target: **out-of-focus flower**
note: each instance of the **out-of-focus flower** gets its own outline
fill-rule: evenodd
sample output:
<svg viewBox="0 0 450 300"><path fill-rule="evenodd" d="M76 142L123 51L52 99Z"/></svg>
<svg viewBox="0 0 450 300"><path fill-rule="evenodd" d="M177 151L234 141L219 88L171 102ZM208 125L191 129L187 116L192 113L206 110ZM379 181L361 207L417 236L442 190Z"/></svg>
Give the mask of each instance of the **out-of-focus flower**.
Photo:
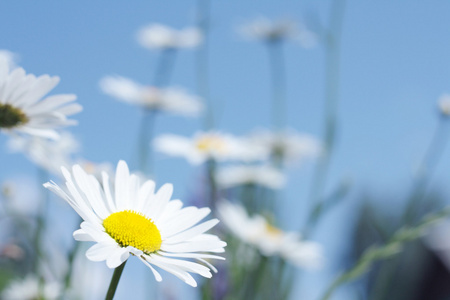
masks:
<svg viewBox="0 0 450 300"><path fill-rule="evenodd" d="M203 36L200 30L196 28L187 28L179 30L174 29L161 24L150 24L139 30L137 34L137 39L141 46L151 49L165 49L188 48L193 48L199 45L203 41Z"/></svg>
<svg viewBox="0 0 450 300"><path fill-rule="evenodd" d="M183 157L188 160L191 164L200 164L210 159L219 161L234 160L247 162L265 159L268 153L264 148L258 145L250 143L244 139L235 137L231 135L209 130L208 132L198 132L191 138L170 134L164 134L154 139L154 146L157 151L173 156Z"/></svg>
<svg viewBox="0 0 450 300"><path fill-rule="evenodd" d="M440 96L438 100L438 107L441 114L448 117L449 115L450 117L450 95L448 94L444 94Z"/></svg>
<svg viewBox="0 0 450 300"><path fill-rule="evenodd" d="M17 56L18 55L10 51L2 49L0 49L0 65L3 64L7 64L10 70L16 67Z"/></svg>
<svg viewBox="0 0 450 300"><path fill-rule="evenodd" d="M292 164L300 162L307 158L313 158L318 156L321 154L322 148L319 141L315 137L306 134L302 134L290 129L291 130L275 131L259 130L250 135L249 140L259 146L264 147L275 157L281 158L285 164Z"/></svg>
<svg viewBox="0 0 450 300"><path fill-rule="evenodd" d="M273 189L279 189L284 186L286 179L284 174L277 169L273 167L265 165L240 165L236 166L231 166L220 168L216 175L217 184L224 188L228 188L241 185L250 184L254 184Z"/></svg>
<svg viewBox="0 0 450 300"><path fill-rule="evenodd" d="M24 279L16 280L10 283L5 289L2 293L2 299L9 300L25 300L46 299L50 300L54 299L58 299L61 294L61 287L59 283L53 282L46 282L40 283L40 279L33 275L27 275Z"/></svg>
<svg viewBox="0 0 450 300"><path fill-rule="evenodd" d="M231 232L244 242L255 247L265 256L280 256L298 267L313 269L319 268L323 263L322 247L318 243L307 241L303 241L297 233L293 232L285 232L270 225L264 217L259 215L248 216L243 206L231 203L223 200L218 206L218 212L224 224L228 227Z"/></svg>
<svg viewBox="0 0 450 300"><path fill-rule="evenodd" d="M241 27L240 32L247 37L265 41L276 41L284 39L292 39L300 42L302 46L309 48L315 45L317 41L317 36L303 25L288 19L272 20L264 17L260 17Z"/></svg>
<svg viewBox="0 0 450 300"><path fill-rule="evenodd" d="M179 88L159 88L141 85L127 78L118 76L107 76L100 80L100 86L103 92L119 100L140 106L146 109L153 110L158 110L186 116L196 116L204 109L200 99L196 96L190 94Z"/></svg>
<svg viewBox="0 0 450 300"><path fill-rule="evenodd" d="M63 94L50 96L40 100L57 85L60 77L44 75L37 77L32 74L26 74L24 69L18 68L11 71L9 64L5 61L0 60L0 129L6 132L26 133L30 135L57 139L59 136L55 129L64 126L76 124L76 121L67 119L67 117L79 112L82 108L79 104L75 103L67 104L76 100L76 96L71 94Z"/></svg>
<svg viewBox="0 0 450 300"><path fill-rule="evenodd" d="M173 188L171 184L165 184L155 193L155 183L149 180L141 184L137 175L129 173L128 166L124 161L120 161L117 167L113 191L111 189L108 175L104 172L102 186L93 175L88 175L79 165L75 165L70 173L67 169L62 168L68 190L68 194L53 182L44 184L44 186L66 200L83 219L80 229L74 232L74 238L79 241L90 241L96 243L86 251L87 258L93 261L106 261L108 268L116 268L129 258L130 254L137 257L151 269L156 280L161 281L162 277L152 266L156 266L173 274L191 286L197 286L196 282L190 273L195 273L208 278L212 277L210 269L217 271L206 259L223 259L222 257L205 253L204 252L222 253L226 244L216 236L204 233L217 224L218 220L214 219L195 225L210 213L210 209L206 208L199 209L195 207L182 208L182 202L178 200L170 200ZM202 263L192 262L192 258Z"/></svg>
<svg viewBox="0 0 450 300"><path fill-rule="evenodd" d="M79 151L80 147L78 141L68 132L62 132L58 140L51 140L40 137L30 137L16 136L9 140L8 145L11 151L24 153L31 161L43 169L54 174L59 175L61 166L67 167L73 164L73 160L72 155Z"/></svg>

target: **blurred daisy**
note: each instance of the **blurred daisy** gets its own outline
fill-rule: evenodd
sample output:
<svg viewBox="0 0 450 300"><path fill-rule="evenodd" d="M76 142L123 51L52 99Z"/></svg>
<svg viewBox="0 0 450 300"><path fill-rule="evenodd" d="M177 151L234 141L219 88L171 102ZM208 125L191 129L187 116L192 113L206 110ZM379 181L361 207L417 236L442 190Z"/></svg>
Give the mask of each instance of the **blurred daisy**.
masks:
<svg viewBox="0 0 450 300"><path fill-rule="evenodd" d="M285 39L290 39L299 41L303 47L311 47L316 44L317 38L315 34L302 25L288 19L271 20L264 17L260 17L243 26L240 30L243 35L250 38L266 41L277 41Z"/></svg>
<svg viewBox="0 0 450 300"><path fill-rule="evenodd" d="M272 155L272 156L281 158L285 164L291 164L302 161L307 158L313 158L319 156L322 150L320 143L316 138L310 135L299 133L293 130L286 130L278 132L273 132L265 130L259 130L250 135L249 140L259 146L266 148Z"/></svg>
<svg viewBox="0 0 450 300"><path fill-rule="evenodd" d="M450 95L448 94L444 94L440 96L438 100L438 108L442 115L446 116L450 116Z"/></svg>
<svg viewBox="0 0 450 300"><path fill-rule="evenodd" d="M172 193L172 185L166 183L155 193L155 183L150 180L146 181L141 185L139 178L134 174L130 174L127 164L121 160L117 167L114 186L110 187L109 176L104 172L102 186L93 175L89 175L78 165L74 165L71 173L65 168L61 168L66 181L67 193L53 182L44 184L44 186L66 200L83 219L80 229L74 232L74 238L79 241L91 241L96 243L86 251L87 258L93 261L106 261L108 268L116 268L128 259L130 254L136 256L151 269L156 280L161 282L162 278L153 265L173 274L191 286L197 286L196 282L190 273L195 273L208 278L212 277L210 269L217 271L206 259L224 259L221 257L203 252L222 253L226 244L214 235L204 233L218 223L217 218L196 225L210 213L210 209L191 207L182 208L182 202L178 200L170 200ZM194 259L203 264L189 260Z"/></svg>
<svg viewBox="0 0 450 300"><path fill-rule="evenodd" d="M151 49L165 49L188 48L193 48L199 45L203 41L203 36L200 30L196 28L187 28L180 30L173 29L164 25L160 24L151 24L140 29L137 34L137 39L139 43L143 47Z"/></svg>
<svg viewBox="0 0 450 300"><path fill-rule="evenodd" d="M153 110L158 110L186 116L197 116L202 111L203 106L199 98L193 95L188 94L184 90L177 88L160 88L145 86L139 84L127 78L118 76L107 76L100 80L100 87L104 93L119 100L140 106L146 109Z"/></svg>
<svg viewBox="0 0 450 300"><path fill-rule="evenodd" d="M22 68L17 68L11 71L8 62L0 60L0 129L9 132L25 133L31 135L56 139L60 136L54 129L64 126L76 124L76 121L67 119L68 116L78 113L82 109L80 105L75 103L68 104L76 99L76 96L71 94L63 94L50 96L40 100L57 85L59 81L59 76L51 77L47 75L36 77L30 73L28 76Z"/></svg>
<svg viewBox="0 0 450 300"><path fill-rule="evenodd" d="M279 189L284 186L286 179L283 173L277 169L266 165L240 165L238 166L231 166L220 168L216 175L216 180L219 185L224 188L228 188L248 184L254 184L273 189Z"/></svg>
<svg viewBox="0 0 450 300"><path fill-rule="evenodd" d="M16 62L18 58L17 54L14 53L7 50L1 49L0 50L0 65L3 64L7 64L10 69L12 69L16 67Z"/></svg>
<svg viewBox="0 0 450 300"><path fill-rule="evenodd" d="M244 242L257 248L263 255L268 256L278 255L295 265L299 267L313 269L319 268L323 263L322 247L318 243L307 241L302 241L300 236L294 232L284 232L270 225L264 217L260 215L254 215L250 217L242 206L225 201L218 204L218 212L223 222L231 232Z"/></svg>
<svg viewBox="0 0 450 300"><path fill-rule="evenodd" d="M32 136L31 137L15 136L8 142L9 149L14 152L23 152L30 160L41 168L59 176L61 166L67 167L73 164L73 160L72 155L78 152L80 147L78 141L68 132L63 132L58 140L50 140L45 138Z"/></svg>
<svg viewBox="0 0 450 300"><path fill-rule="evenodd" d="M1 299L8 300L24 300L47 299L47 300L58 299L61 295L61 287L58 283L54 282L48 282L40 283L40 279L33 275L27 275L24 279L12 281L5 289L2 293Z"/></svg>
<svg viewBox="0 0 450 300"><path fill-rule="evenodd" d="M267 153L263 147L248 142L244 140L231 135L209 130L208 132L198 132L191 138L170 134L166 134L156 137L153 144L156 150L172 156L184 157L192 164L200 164L210 159L221 161L229 160L252 161L266 159Z"/></svg>

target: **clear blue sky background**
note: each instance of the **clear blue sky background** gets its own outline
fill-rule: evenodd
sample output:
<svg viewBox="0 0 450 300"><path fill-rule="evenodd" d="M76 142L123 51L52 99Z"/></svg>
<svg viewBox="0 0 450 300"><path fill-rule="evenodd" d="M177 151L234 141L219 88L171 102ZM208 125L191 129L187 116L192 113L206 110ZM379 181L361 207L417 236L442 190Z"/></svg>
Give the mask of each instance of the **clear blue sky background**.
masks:
<svg viewBox="0 0 450 300"><path fill-rule="evenodd" d="M342 38L342 70L339 115L339 141L332 163L329 189L345 176L353 179L353 199L365 189L386 196L399 198L406 193L413 169L424 153L437 122L436 100L444 92L450 92L450 3L442 1L370 1L348 0ZM116 74L132 78L141 83L150 83L157 58L157 54L139 46L134 38L137 30L148 23L158 22L179 28L195 23L196 1L179 0L161 1L18 1L0 1L0 47L20 54L19 64L31 73L61 76L61 82L53 93L75 93L85 110L75 117L81 124L70 129L82 142L83 155L90 160L116 162L120 159L132 160L140 113L138 109L113 100L99 91L98 80L105 75ZM211 91L218 128L242 135L256 127L270 126L270 85L266 50L259 43L243 40L236 30L241 24L261 15L272 18L289 17L296 20L309 20L316 16L326 25L330 1L212 1L210 53ZM289 123L292 127L321 137L324 88L324 53L322 45L306 50L293 42L287 42L285 49L288 75ZM171 182L175 183L175 197L185 198L195 187L195 176L200 175L200 169L192 168L185 161L157 156L156 173L158 183ZM310 177L309 166L302 170L292 172L285 197L290 205L283 205L291 222L284 225L291 229L298 228L304 209L303 203ZM354 205L350 202L334 211L319 229L318 239L326 241L327 253L337 253L345 247L346 216L352 213ZM5 145L8 138L2 135L0 141L0 180L33 172L33 166L20 155L7 153ZM178 54L172 82L195 93L195 52L188 50ZM157 120L156 132L190 135L201 126L199 120L164 115ZM450 158L447 150L435 176L433 185L447 192L450 178ZM331 259L331 265L324 274L309 274L317 282L317 289L306 295L313 297L326 282L337 263Z"/></svg>

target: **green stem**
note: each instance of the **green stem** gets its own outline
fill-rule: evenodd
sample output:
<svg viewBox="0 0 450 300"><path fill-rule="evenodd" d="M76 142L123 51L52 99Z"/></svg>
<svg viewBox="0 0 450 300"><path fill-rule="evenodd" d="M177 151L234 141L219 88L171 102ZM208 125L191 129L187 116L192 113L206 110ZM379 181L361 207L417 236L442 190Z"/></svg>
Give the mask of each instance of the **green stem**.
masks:
<svg viewBox="0 0 450 300"><path fill-rule="evenodd" d="M36 221L37 223L36 231L34 236L33 245L37 255L36 256L33 263L33 268L34 272L37 272L38 264L38 258L44 258L43 252L41 248L42 237L46 227L47 215L49 203L49 191L46 189L42 189L42 196L40 204ZM38 170L38 181L40 184L48 180L48 172L40 167Z"/></svg>
<svg viewBox="0 0 450 300"><path fill-rule="evenodd" d="M282 40L275 39L277 40L271 40L267 42L269 53L269 60L272 80L272 124L274 129L281 129L285 125L287 108L286 105L286 72L285 63L282 46L283 46Z"/></svg>
<svg viewBox="0 0 450 300"><path fill-rule="evenodd" d="M421 205L423 202L428 184L431 176L438 164L442 156L443 150L448 140L448 123L447 117L441 116L432 139L424 156L420 164L416 175L413 181L413 185L411 193L402 219L405 224L411 223L416 218Z"/></svg>
<svg viewBox="0 0 450 300"><path fill-rule="evenodd" d="M124 268L127 261L126 261L116 268L115 269L109 286L105 300L112 300L114 297L118 284Z"/></svg>
<svg viewBox="0 0 450 300"><path fill-rule="evenodd" d="M160 57L157 64L155 72L153 84L157 87L162 87L167 86L170 82L171 77L173 72L177 50L173 48L169 48L164 50L160 53Z"/></svg>
<svg viewBox="0 0 450 300"><path fill-rule="evenodd" d="M196 71L197 91L200 97L202 97L206 107L206 111L203 123L204 130L208 130L214 127L214 115L212 102L210 98L209 75L209 38L211 6L210 0L198 0L197 23L198 28L202 31L203 37L203 43L198 48L196 55Z"/></svg>
<svg viewBox="0 0 450 300"><path fill-rule="evenodd" d="M155 121L157 112L154 110L145 110L141 120L138 143L138 155L139 161L138 163L141 170L147 175L152 173L153 166L153 162L151 158L152 154L152 148L148 146L152 139L153 131L154 133Z"/></svg>
<svg viewBox="0 0 450 300"><path fill-rule="evenodd" d="M324 126L325 124L323 153L317 165L314 176L311 191L311 201L313 205L310 214L319 214L313 217L318 220L321 216L322 210L323 192L326 184L331 157L335 147L335 138L338 124L337 117L337 112L339 96L340 68L340 42L345 9L345 0L336 0L332 3L329 29L326 33L325 40L325 110Z"/></svg>
<svg viewBox="0 0 450 300"><path fill-rule="evenodd" d="M414 240L422 236L429 228L450 215L450 207L448 207L434 214L424 217L418 225L414 227L410 227L400 228L391 238L386 244L379 246L373 246L365 250L353 267L339 275L332 283L326 291L321 299L326 300L330 299L335 290L342 284L358 278L367 272L375 262L387 259L401 252L405 244Z"/></svg>
<svg viewBox="0 0 450 300"><path fill-rule="evenodd" d="M217 193L217 186L215 178L216 166L216 162L212 159L210 159L207 163L207 169L209 185L209 193L208 198L210 203L209 204L209 205L214 213L216 211Z"/></svg>

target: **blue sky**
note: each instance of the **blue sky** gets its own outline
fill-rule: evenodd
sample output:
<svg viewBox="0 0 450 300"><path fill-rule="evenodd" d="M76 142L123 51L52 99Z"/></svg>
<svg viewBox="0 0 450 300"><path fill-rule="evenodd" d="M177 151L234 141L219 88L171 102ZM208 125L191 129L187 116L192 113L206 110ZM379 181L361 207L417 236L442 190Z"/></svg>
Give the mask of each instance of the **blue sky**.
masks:
<svg viewBox="0 0 450 300"><path fill-rule="evenodd" d="M405 196L412 172L425 151L437 122L436 100L443 92L450 92L450 3L442 1L366 1L348 0L342 38L342 68L339 116L339 138L331 169L329 189L344 177L353 179L353 197L364 189L383 195ZM101 93L97 82L105 75L116 74L132 78L142 83L150 83L158 55L141 47L135 41L135 32L144 25L156 22L179 28L195 24L196 1L177 0L163 1L82 1L0 1L0 47L20 54L20 63L29 73L59 75L62 81L53 93L75 93L85 110L78 116L79 126L69 129L82 141L83 156L94 161L132 160L140 113L138 109L116 101ZM211 92L218 128L242 135L257 127L268 127L270 120L270 87L266 49L259 43L243 39L236 31L239 25L261 15L271 18L289 17L296 20L327 22L329 1L245 1L232 0L212 2L210 53ZM324 72L323 47L319 45L312 49L305 49L293 42L287 42L284 49L288 67L288 122L291 127L320 136L322 131ZM157 155L156 174L158 183L175 182L175 196L183 198L195 183L192 174L197 175L201 172L180 159L171 160ZM7 137L1 135L0 143L0 180L34 172L33 166L20 155L7 153L5 145ZM195 51L187 50L178 54L172 84L195 92ZM200 120L164 115L157 119L156 133L175 133L189 135L200 128ZM291 172L290 187L286 192L286 199L300 199L307 194L311 165L304 169ZM450 177L450 158L447 149L434 177L434 185L448 193L447 181ZM326 232L350 212L352 204L336 209L320 229L319 238L328 240ZM332 247L341 247L342 242L334 235L327 243ZM295 210L301 217L303 204L293 201L297 206ZM287 225L293 229L300 223L296 220ZM297 214L290 213L290 218L295 219Z"/></svg>

